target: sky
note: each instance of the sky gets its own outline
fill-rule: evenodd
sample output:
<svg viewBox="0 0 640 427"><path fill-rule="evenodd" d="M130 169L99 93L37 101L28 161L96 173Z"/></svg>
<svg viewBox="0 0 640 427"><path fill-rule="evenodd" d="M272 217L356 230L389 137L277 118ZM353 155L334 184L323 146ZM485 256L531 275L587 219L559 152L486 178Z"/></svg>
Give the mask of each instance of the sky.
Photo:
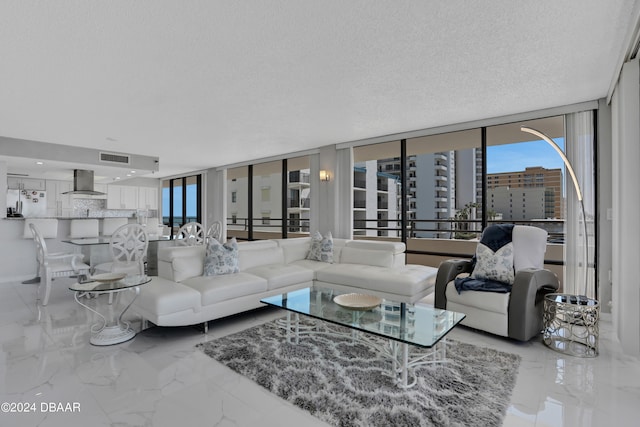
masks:
<svg viewBox="0 0 640 427"><path fill-rule="evenodd" d="M563 168L563 162L561 158L549 144L542 140L537 141L525 142L521 143L487 147L487 173L496 173L516 171L524 171L526 167L541 166L548 169ZM564 138L555 138L554 140L564 152Z"/></svg>
<svg viewBox="0 0 640 427"><path fill-rule="evenodd" d="M187 185L187 199L194 202L187 205L187 216L196 216L197 211L195 202L196 198L196 184ZM169 188L163 188L162 205L162 211L163 215L168 215L169 209ZM176 197L174 201L174 214L179 215L182 209L182 197ZM181 186L180 188L173 191L181 191Z"/></svg>

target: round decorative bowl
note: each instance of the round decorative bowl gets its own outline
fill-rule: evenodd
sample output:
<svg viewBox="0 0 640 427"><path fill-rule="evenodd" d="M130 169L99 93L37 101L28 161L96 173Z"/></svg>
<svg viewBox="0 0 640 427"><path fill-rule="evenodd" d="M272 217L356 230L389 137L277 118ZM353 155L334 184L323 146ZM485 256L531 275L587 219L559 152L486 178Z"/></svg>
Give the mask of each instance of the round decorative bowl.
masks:
<svg viewBox="0 0 640 427"><path fill-rule="evenodd" d="M95 281L103 283L107 283L114 282L118 281L126 277L126 273L103 273L105 274L100 274L89 277L91 281Z"/></svg>
<svg viewBox="0 0 640 427"><path fill-rule="evenodd" d="M365 311L373 309L377 307L382 303L382 299L378 297L370 295L354 293L345 294L334 297L333 301L337 304L343 307L348 309L361 311Z"/></svg>

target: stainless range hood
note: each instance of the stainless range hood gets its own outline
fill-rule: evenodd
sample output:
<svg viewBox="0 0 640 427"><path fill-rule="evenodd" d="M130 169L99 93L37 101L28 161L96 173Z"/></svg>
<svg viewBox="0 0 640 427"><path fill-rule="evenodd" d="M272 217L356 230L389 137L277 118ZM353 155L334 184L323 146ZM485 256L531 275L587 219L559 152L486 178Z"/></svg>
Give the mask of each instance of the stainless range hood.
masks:
<svg viewBox="0 0 640 427"><path fill-rule="evenodd" d="M94 191L94 172L90 170L85 170L75 169L74 172L74 190L72 191L61 193L64 194L93 195L106 195L102 192Z"/></svg>

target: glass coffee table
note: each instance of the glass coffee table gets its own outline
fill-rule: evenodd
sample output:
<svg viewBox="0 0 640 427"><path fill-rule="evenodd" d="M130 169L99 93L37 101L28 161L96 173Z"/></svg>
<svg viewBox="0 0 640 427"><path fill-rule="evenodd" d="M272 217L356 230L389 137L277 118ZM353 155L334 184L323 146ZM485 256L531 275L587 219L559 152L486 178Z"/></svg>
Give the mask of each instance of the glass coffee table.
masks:
<svg viewBox="0 0 640 427"><path fill-rule="evenodd" d="M305 335L318 334L348 336L371 346L382 355L392 361L391 374L399 387L408 389L416 384L415 367L429 363L441 363L446 361L446 342L442 339L464 318L465 314L418 305L412 305L380 298L378 305L375 300L370 307L349 308L334 302L334 298L345 293L326 288L311 287L262 299L263 303L283 309L287 311L287 317L281 324L286 330L287 340L297 342ZM301 324L299 314L323 321L311 326ZM432 349L433 351L416 355L411 355L411 346ZM347 328L347 333L331 325L337 325ZM363 295L365 301L375 297ZM374 339L375 336L387 339L386 341ZM356 298L361 296L358 294L348 294ZM414 378L409 383L410 376Z"/></svg>
<svg viewBox="0 0 640 427"><path fill-rule="evenodd" d="M151 281L151 277L144 275L131 275L121 279L107 282L91 281L76 283L70 286L69 289L75 292L74 297L76 302L101 318L101 322L92 325L90 329L91 333L90 343L97 346L102 346L118 344L132 339L136 334L128 322L122 320L123 315L127 311L139 294L139 287ZM93 308L82 302L79 298L84 298L88 295L115 294L129 290L136 292L130 303L118 314L114 313L115 303L110 305L105 309L109 313L103 314L97 311L98 304Z"/></svg>

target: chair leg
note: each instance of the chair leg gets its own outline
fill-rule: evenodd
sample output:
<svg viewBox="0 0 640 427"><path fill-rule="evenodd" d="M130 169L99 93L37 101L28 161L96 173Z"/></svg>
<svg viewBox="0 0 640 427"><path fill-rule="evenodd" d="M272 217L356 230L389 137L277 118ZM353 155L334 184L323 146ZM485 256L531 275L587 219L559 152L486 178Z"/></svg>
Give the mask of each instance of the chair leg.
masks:
<svg viewBox="0 0 640 427"><path fill-rule="evenodd" d="M52 278L51 278L50 274L46 273L45 274L40 283L39 288L39 292L42 296L41 301L41 306L46 306L48 303L50 295Z"/></svg>
<svg viewBox="0 0 640 427"><path fill-rule="evenodd" d="M21 282L23 284L36 284L40 283L41 280L40 275L40 264L38 260L36 258L37 266L37 270L34 278L26 280Z"/></svg>

